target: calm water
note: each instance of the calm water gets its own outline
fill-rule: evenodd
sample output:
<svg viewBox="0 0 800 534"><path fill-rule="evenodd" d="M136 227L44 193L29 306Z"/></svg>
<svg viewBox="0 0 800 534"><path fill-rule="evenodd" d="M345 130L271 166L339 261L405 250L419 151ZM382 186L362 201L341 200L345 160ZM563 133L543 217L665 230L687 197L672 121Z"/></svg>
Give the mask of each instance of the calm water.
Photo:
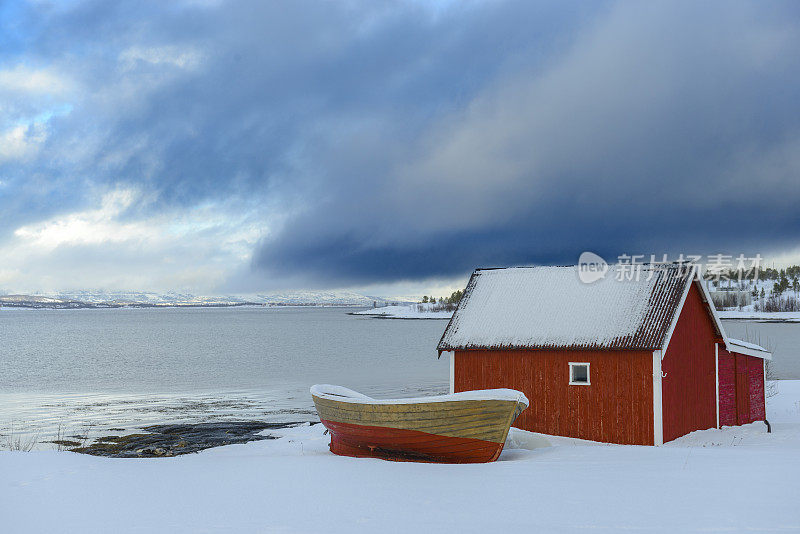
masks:
<svg viewBox="0 0 800 534"><path fill-rule="evenodd" d="M447 321L384 320L347 315L348 308L208 308L202 309L22 310L0 309L0 449L10 435L51 440L61 426L63 435L96 435L133 431L148 424L182 421L246 420L291 421L315 420L315 412L307 389L311 384L322 382L342 384L375 396L406 396L446 392L449 371L447 359L437 360L435 348ZM774 351L773 370L778 378L800 379L800 323L770 323L750 321L724 321L726 330L732 336L760 343Z"/></svg>
<svg viewBox="0 0 800 534"><path fill-rule="evenodd" d="M274 421L314 420L314 413L307 387L318 382L342 384L377 396L403 396L446 392L449 372L447 359L438 360L435 348L447 321L382 320L348 315L343 308L207 308L197 309L21 310L0 309L0 435L39 435L40 440L52 438L60 424L67 434L98 435L113 429L129 430L159 422L259 419Z"/></svg>
<svg viewBox="0 0 800 534"><path fill-rule="evenodd" d="M771 372L776 379L800 379L800 323L729 320L724 320L723 325L727 334L731 337L760 344L773 352L773 359L770 365Z"/></svg>

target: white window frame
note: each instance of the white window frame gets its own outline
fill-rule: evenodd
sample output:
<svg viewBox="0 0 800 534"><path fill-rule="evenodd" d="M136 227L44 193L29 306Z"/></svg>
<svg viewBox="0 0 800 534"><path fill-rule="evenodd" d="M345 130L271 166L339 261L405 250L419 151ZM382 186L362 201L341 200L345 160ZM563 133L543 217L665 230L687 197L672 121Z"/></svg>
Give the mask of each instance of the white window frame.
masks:
<svg viewBox="0 0 800 534"><path fill-rule="evenodd" d="M568 362L569 368L569 385L584 385L586 386L591 385L590 380L590 362ZM573 366L586 366L587 374L587 382L573 382Z"/></svg>

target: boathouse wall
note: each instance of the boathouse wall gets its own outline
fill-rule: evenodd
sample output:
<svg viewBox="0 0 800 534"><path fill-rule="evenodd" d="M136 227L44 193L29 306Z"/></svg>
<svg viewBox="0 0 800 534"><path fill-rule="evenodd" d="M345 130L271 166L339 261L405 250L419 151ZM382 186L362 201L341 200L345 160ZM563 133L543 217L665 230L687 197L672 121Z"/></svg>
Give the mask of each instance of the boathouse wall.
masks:
<svg viewBox="0 0 800 534"><path fill-rule="evenodd" d="M515 427L535 432L599 441L626 444L653 445L653 351L565 350L467 350L454 353L454 388L455 392L505 387L523 391L532 403L514 423ZM589 385L570 385L570 362L589 363Z"/></svg>
<svg viewBox="0 0 800 534"><path fill-rule="evenodd" d="M765 420L765 384L764 380L765 360L751 356L733 353L720 346L719 351L719 421L721 426L729 426L745 424Z"/></svg>
<svg viewBox="0 0 800 534"><path fill-rule="evenodd" d="M666 442L696 430L712 428L716 427L716 362L715 343L724 341L716 335L713 320L696 284L691 285L661 364L663 439Z"/></svg>

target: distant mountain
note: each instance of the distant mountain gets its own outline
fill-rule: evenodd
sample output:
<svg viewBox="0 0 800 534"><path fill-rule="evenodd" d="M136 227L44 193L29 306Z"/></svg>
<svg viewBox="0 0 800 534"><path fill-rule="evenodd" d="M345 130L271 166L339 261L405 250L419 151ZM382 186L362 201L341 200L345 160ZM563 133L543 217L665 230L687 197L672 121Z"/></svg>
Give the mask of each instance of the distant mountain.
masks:
<svg viewBox="0 0 800 534"><path fill-rule="evenodd" d="M0 307L35 308L50 308L55 309L96 307L96 306L78 301L37 295L4 295L0 297Z"/></svg>
<svg viewBox="0 0 800 534"><path fill-rule="evenodd" d="M16 295L0 295L0 307L43 308L97 308L120 307L186 307L255 305L284 306L383 306L393 303L404 303L384 298L364 295L349 291L304 291L244 296L231 295L221 296L197 296L192 294L172 292L161 294L151 292L82 290L61 292L49 294Z"/></svg>
<svg viewBox="0 0 800 534"><path fill-rule="evenodd" d="M382 306L387 304L388 300L381 297L367 296L357 293L349 291L299 291L295 292L266 294L260 294L256 296L259 302L263 302L284 305L307 305L311 304L320 305L335 305L339 306L343 305L374 306L372 305Z"/></svg>

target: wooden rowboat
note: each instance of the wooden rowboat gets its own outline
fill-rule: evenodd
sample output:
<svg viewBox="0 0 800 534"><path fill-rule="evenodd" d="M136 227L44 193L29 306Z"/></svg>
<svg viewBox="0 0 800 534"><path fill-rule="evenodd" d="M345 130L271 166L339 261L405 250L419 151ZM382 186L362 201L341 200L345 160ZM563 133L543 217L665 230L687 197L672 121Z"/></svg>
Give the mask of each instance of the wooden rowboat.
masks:
<svg viewBox="0 0 800 534"><path fill-rule="evenodd" d="M334 454L359 457L375 457L387 459L455 463L489 462L497 459L503 448L510 426L516 418L529 404L523 392L507 389L474 391L438 396L405 399L377 400L343 387L330 385L315 385L310 390L321 421L331 434L330 449Z"/></svg>

